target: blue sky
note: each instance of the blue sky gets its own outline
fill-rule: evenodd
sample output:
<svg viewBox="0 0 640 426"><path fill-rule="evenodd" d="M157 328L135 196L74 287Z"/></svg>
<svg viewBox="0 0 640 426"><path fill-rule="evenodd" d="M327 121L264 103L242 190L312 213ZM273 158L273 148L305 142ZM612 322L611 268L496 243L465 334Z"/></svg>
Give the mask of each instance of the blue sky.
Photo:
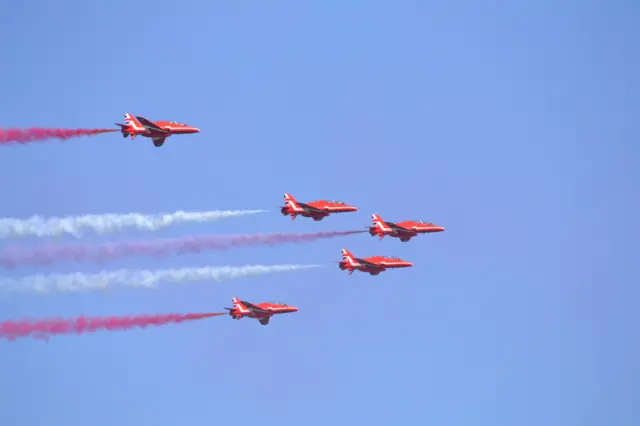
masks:
<svg viewBox="0 0 640 426"><path fill-rule="evenodd" d="M160 268L209 265L322 263L325 268L228 282L93 294L2 297L0 320L28 317L219 311L234 295L251 301L278 300L300 307L299 313L274 319L268 327L226 317L153 329L56 337L49 344L29 339L0 343L0 423L18 426L67 425L258 423L262 425L393 424L476 425L637 425L640 418L637 396L640 392L637 240L637 119L640 108L639 6L632 1L494 2L351 1L347 2L72 2L3 2L0 126L109 127L129 112L154 120L175 119L201 128L202 134L171 138L158 150L147 139L125 140L118 134L23 146L1 147L2 216L57 215L110 212L267 208L274 213L203 225L177 227L151 235L124 232L109 239L147 238L210 233L276 232L356 229L368 225L371 212L393 221L422 218L446 226L447 232L418 238L406 244L359 235L298 246L263 247L168 258L122 260L102 267ZM293 222L276 212L285 191L302 200L341 199L362 209L317 223L299 218ZM336 267L343 246L360 256L397 255L415 263L413 268L372 276L340 272ZM99 271L100 264L60 264L50 268L9 271L10 277L42 272Z"/></svg>

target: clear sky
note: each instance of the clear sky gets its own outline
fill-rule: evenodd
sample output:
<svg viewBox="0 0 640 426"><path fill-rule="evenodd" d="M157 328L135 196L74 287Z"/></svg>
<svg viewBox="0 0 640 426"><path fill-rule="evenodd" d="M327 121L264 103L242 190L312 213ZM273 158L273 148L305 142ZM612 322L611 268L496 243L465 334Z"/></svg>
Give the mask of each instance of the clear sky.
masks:
<svg viewBox="0 0 640 426"><path fill-rule="evenodd" d="M638 232L638 149L640 4L630 1L456 2L380 1L133 2L37 1L1 3L0 127L111 127L128 112L155 120L178 120L201 128L201 134L170 138L159 150L147 139L125 140L119 134L0 148L1 216L57 215L112 212L266 208L273 213L209 224L177 227L154 234L125 232L108 238L149 238L181 235L359 229L370 224L371 212L393 221L422 218L446 226L446 233L419 237L408 243L359 235L309 244L244 249L155 260L142 258L104 264L60 264L44 269L20 269L2 274L18 276L39 272L97 271L103 268L156 268L214 265L322 263L321 269L217 283L79 295L24 295L0 299L0 320L33 317L215 311L230 305L233 296L257 302L276 299L301 308L298 313L274 318L266 328L253 320L232 321L229 317L143 330L54 337L48 344L37 340L0 341L0 424L15 426L83 426L207 424L314 425L345 424L373 426L402 424L498 426L636 425L640 423ZM276 212L285 191L303 200L338 199L357 205L362 210L316 222L302 218L292 221ZM373 276L341 272L336 266L342 246L359 256L396 255L416 263L413 268Z"/></svg>

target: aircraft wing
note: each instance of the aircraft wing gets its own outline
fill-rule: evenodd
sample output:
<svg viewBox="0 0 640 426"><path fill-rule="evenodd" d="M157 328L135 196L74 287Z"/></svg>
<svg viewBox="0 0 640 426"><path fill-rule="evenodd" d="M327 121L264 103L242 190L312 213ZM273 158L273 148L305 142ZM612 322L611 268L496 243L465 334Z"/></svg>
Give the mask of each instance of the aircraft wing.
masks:
<svg viewBox="0 0 640 426"><path fill-rule="evenodd" d="M415 232L409 229L396 225L392 226L392 228L395 232L402 233L410 234L414 234Z"/></svg>
<svg viewBox="0 0 640 426"><path fill-rule="evenodd" d="M400 233L414 234L414 231L411 230L398 225L394 223L392 223L386 222L387 226L389 226L394 231Z"/></svg>
<svg viewBox="0 0 640 426"><path fill-rule="evenodd" d="M357 259L358 263L363 266L368 268L375 269L379 269L384 270L385 268L384 266L371 262L361 259Z"/></svg>
<svg viewBox="0 0 640 426"><path fill-rule="evenodd" d="M270 312L248 302L242 301L242 304L248 309L256 313L269 314Z"/></svg>
<svg viewBox="0 0 640 426"><path fill-rule="evenodd" d="M136 117L136 118L147 130L162 133L170 133L165 130L161 128L154 123L147 119L143 117Z"/></svg>
<svg viewBox="0 0 640 426"><path fill-rule="evenodd" d="M298 203L300 206L301 207L310 213L322 213L322 214L326 213L325 211L311 206L307 204L302 203Z"/></svg>

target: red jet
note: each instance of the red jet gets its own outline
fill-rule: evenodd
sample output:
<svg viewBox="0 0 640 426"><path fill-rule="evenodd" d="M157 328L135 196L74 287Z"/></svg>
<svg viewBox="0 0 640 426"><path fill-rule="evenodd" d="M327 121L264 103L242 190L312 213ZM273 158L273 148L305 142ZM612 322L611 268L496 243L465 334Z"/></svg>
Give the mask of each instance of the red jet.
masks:
<svg viewBox="0 0 640 426"><path fill-rule="evenodd" d="M135 117L125 112L125 124L114 123L120 127L124 138L130 135L132 140L138 135L151 138L155 147L161 147L164 143L166 138L175 134L188 134L197 133L201 132L198 128L189 126L185 124L181 124L175 121L161 121L153 122L141 116Z"/></svg>
<svg viewBox="0 0 640 426"><path fill-rule="evenodd" d="M229 315L234 319L240 320L243 317L247 317L256 319L263 325L267 325L271 317L275 314L280 314L297 312L298 308L283 304L266 302L255 305L245 301L242 301L234 297L232 300L234 307L232 308L223 308L229 311Z"/></svg>
<svg viewBox="0 0 640 426"><path fill-rule="evenodd" d="M444 227L436 225L430 222L426 223L421 220L419 221L407 221L396 223L390 222L386 222L376 214L372 214L373 227L368 227L369 233L373 236L378 235L381 241L385 235L392 237L399 238L403 243L420 234L440 232L446 231Z"/></svg>
<svg viewBox="0 0 640 426"><path fill-rule="evenodd" d="M343 248L342 251L342 261L338 263L341 270L348 270L350 275L356 270L363 272L367 272L371 275L378 275L379 273L391 268L399 268L410 267L414 266L411 262L405 261L397 257L391 257L377 256L366 258L356 258L348 250Z"/></svg>
<svg viewBox="0 0 640 426"><path fill-rule="evenodd" d="M346 204L340 201L335 201L319 200L307 203L301 203L297 201L289 194L285 193L284 196L285 204L281 209L281 213L285 216L290 215L292 221L299 215L306 217L311 217L315 221L320 221L325 217L335 213L353 212L358 211L358 208Z"/></svg>

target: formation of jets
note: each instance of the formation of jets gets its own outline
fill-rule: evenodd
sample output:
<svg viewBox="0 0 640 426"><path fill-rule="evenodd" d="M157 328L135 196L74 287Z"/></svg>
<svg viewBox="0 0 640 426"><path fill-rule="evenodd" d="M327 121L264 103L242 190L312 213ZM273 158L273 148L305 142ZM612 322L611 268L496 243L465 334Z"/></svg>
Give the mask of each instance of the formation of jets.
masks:
<svg viewBox="0 0 640 426"><path fill-rule="evenodd" d="M397 238L402 242L407 242L420 234L426 234L446 231L444 227L430 222L409 220L396 223L383 220L378 214L372 214L372 226L367 227L371 236L378 236L381 241L386 236ZM302 204L289 194L284 193L284 204L281 208L281 213L286 216L290 216L293 221L297 215L311 218L315 221L319 221L333 213L356 212L358 208L340 201L319 200ZM352 255L348 250L342 248L342 261L338 262L339 269L348 270L350 275L356 270L369 273L371 275L377 275L386 269L412 267L413 263L394 257L376 256L365 258L358 258Z"/></svg>
<svg viewBox="0 0 640 426"><path fill-rule="evenodd" d="M174 121L151 121L143 117L125 113L125 124L116 123L120 128L124 138L130 136L133 141L138 135L151 138L155 147L162 147L166 138L174 135L200 133L200 129ZM397 238L402 242L407 242L418 235L443 232L445 228L430 222L409 220L398 222L385 221L377 214L372 214L372 226L365 227L371 236L376 236L382 241L385 236ZM333 214L353 212L357 212L358 208L341 201L331 200L318 200L304 203L298 201L290 194L284 193L284 205L280 209L283 216L290 216L293 221L299 216L319 221ZM375 276L389 269L413 267L413 263L394 256L382 256L378 255L364 258L356 257L348 249L342 248L342 261L337 262L340 269L348 271L350 276L355 270ZM268 325L272 315L297 312L298 308L275 302L265 302L254 304L233 297L233 308L225 308L233 319L250 318L256 319L261 325Z"/></svg>
<svg viewBox="0 0 640 426"><path fill-rule="evenodd" d="M372 214L372 226L367 227L371 236L378 236L381 241L386 236L397 238L402 242L407 242L419 235L446 231L444 227L431 222L407 220L395 223L383 220L378 214ZM298 201L290 194L284 193L284 205L280 209L283 216L290 216L292 221L298 216L300 216L319 221L332 214L358 211L357 207L338 201L318 200L304 203ZM413 263L395 256L382 256L378 255L364 258L357 257L345 248L341 248L342 260L337 262L340 269L345 270L351 275L355 270L375 276L389 269L395 269L412 267ZM261 325L267 325L272 315L297 312L298 308L284 304L269 302L253 304L233 297L233 308L226 308L233 319L240 319L244 317L257 319Z"/></svg>

